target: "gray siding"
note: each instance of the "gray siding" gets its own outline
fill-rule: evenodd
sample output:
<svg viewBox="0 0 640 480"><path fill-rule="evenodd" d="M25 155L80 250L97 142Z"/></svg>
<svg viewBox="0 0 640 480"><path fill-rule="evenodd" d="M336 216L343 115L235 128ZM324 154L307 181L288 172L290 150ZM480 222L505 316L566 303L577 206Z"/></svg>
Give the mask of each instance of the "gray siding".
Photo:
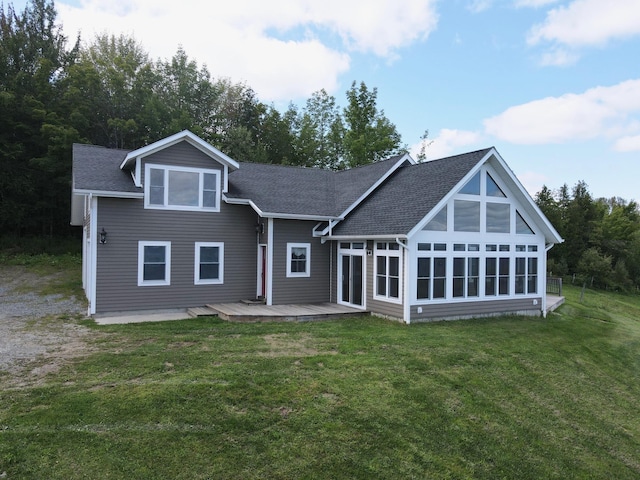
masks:
<svg viewBox="0 0 640 480"><path fill-rule="evenodd" d="M374 252L372 256L366 255L366 262L367 275L366 282L366 309L370 312L398 319L402 319L404 314L403 305L374 299L374 269L375 253L373 241L367 241L367 249ZM406 287L404 284L404 274L401 283L400 299L404 299L404 290ZM404 273L404 255L401 249L401 261L403 264L402 269Z"/></svg>
<svg viewBox="0 0 640 480"><path fill-rule="evenodd" d="M219 302L231 302L255 297L256 289L257 260L256 215L250 207L222 204L221 211L216 213L143 209L143 199L125 199L99 198L97 212L98 230L104 227L108 234L108 244L97 246L97 288L96 313L135 310L146 310L189 307ZM167 286L137 286L138 266L138 240L171 242L171 284ZM194 285L194 264L195 242L224 242L224 285Z"/></svg>
<svg viewBox="0 0 640 480"><path fill-rule="evenodd" d="M499 300L456 302L435 304L433 305L412 305L410 309L411 322L474 317L478 317L497 314L516 313L525 313L533 315L538 315L542 313L542 297L534 298L529 297L523 298ZM418 307L422 307L422 313L418 313ZM534 300L538 302L534 306Z"/></svg>
<svg viewBox="0 0 640 480"><path fill-rule="evenodd" d="M142 185L144 186L145 164L149 163L154 164L184 167L199 168L203 168L222 171L223 166L215 160L205 154L187 142L181 142L153 154L143 158L141 168Z"/></svg>
<svg viewBox="0 0 640 480"><path fill-rule="evenodd" d="M330 243L321 244L320 238L312 237L312 229L318 223L314 221L282 220L274 220L273 233L273 277L272 291L274 304L301 303L317 303L329 301L330 283ZM311 253L310 277L286 278L287 258L287 242L300 243L311 243Z"/></svg>

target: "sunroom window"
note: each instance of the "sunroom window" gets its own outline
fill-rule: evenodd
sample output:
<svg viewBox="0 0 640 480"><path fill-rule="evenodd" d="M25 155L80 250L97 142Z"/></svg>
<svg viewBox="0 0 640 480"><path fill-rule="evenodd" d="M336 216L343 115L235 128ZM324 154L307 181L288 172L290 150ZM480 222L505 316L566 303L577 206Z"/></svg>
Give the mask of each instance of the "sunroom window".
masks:
<svg viewBox="0 0 640 480"><path fill-rule="evenodd" d="M375 255L375 297L382 300L399 301L401 289L401 253L399 245L394 242L376 242Z"/></svg>

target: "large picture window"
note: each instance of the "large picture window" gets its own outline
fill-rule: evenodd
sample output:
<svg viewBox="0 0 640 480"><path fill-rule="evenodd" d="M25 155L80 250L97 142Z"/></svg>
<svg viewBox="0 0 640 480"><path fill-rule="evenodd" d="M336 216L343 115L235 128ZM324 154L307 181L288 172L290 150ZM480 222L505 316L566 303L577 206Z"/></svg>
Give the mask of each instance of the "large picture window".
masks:
<svg viewBox="0 0 640 480"><path fill-rule="evenodd" d="M287 268L286 277L310 277L310 253L311 245L308 243L287 243Z"/></svg>
<svg viewBox="0 0 640 480"><path fill-rule="evenodd" d="M195 247L195 261L194 284L222 284L224 271L224 244L217 242L196 242Z"/></svg>
<svg viewBox="0 0 640 480"><path fill-rule="evenodd" d="M457 232L480 232L480 202L469 201L465 200L454 200L454 230Z"/></svg>
<svg viewBox="0 0 640 480"><path fill-rule="evenodd" d="M175 167L147 164L145 168L145 208L183 210L197 210L218 211L220 202L220 172L216 170L206 170L182 167Z"/></svg>
<svg viewBox="0 0 640 480"><path fill-rule="evenodd" d="M392 242L377 242L375 250L375 298L383 300L396 301L400 301L401 289L401 253L399 244Z"/></svg>
<svg viewBox="0 0 640 480"><path fill-rule="evenodd" d="M149 241L140 241L138 244L138 286L151 286L170 285L171 246L171 242Z"/></svg>

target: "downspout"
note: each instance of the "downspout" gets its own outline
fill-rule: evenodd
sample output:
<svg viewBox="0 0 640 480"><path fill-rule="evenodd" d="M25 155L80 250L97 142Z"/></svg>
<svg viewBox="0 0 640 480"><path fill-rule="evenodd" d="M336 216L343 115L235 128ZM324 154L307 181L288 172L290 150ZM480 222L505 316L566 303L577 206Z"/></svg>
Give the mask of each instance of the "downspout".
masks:
<svg viewBox="0 0 640 480"><path fill-rule="evenodd" d="M407 325L411 323L410 315L409 294L408 295L409 290L408 286L409 264L408 260L409 250L408 246L400 240L400 238L396 237L395 241L401 248L403 252L403 256L402 257L404 265L403 272L403 319Z"/></svg>
<svg viewBox="0 0 640 480"><path fill-rule="evenodd" d="M334 241L330 241L330 269L329 286L330 298L329 300L331 304L333 301L332 278L333 280L333 249ZM329 237L333 236L332 235L333 220L329 220ZM338 284L338 280L336 277L336 287ZM337 298L336 301L337 304Z"/></svg>

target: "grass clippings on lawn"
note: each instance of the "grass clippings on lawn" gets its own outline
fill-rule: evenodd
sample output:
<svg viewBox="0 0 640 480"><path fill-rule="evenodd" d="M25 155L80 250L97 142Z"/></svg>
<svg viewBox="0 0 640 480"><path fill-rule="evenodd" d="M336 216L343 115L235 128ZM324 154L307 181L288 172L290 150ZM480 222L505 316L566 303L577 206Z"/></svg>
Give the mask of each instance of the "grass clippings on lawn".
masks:
<svg viewBox="0 0 640 480"><path fill-rule="evenodd" d="M405 326L371 317L314 323L232 324L209 317L185 321L97 327L91 355L72 362L35 385L4 389L0 394L0 474L6 472L8 478L238 478L559 478L640 478L640 423L637 411L640 391L640 297L588 291L582 304L578 301L579 289L567 288L568 303L547 319L511 317Z"/></svg>

